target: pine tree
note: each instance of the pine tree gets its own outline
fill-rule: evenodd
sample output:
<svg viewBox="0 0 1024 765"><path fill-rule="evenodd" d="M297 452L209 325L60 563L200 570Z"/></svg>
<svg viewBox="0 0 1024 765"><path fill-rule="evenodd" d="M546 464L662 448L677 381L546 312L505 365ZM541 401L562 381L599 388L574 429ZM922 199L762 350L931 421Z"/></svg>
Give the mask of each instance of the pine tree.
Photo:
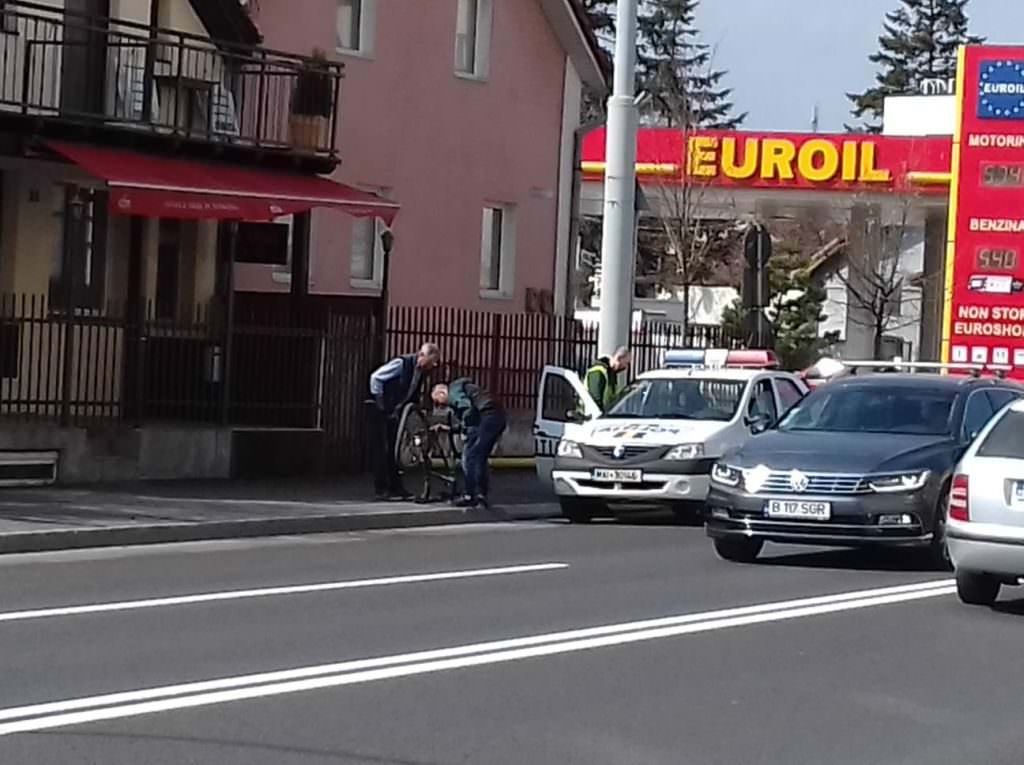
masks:
<svg viewBox="0 0 1024 765"><path fill-rule="evenodd" d="M859 120L868 119L861 129L871 132L879 132L885 97L918 93L923 82L930 79L949 79L956 76L957 52L960 45L981 43L984 39L969 34L969 20L966 9L970 0L900 0L901 7L885 15L884 32L879 38L879 50L868 58L879 67L875 86L860 94L846 94L853 104L852 115Z"/></svg>
<svg viewBox="0 0 1024 765"><path fill-rule="evenodd" d="M766 313L769 324L770 335L774 338L774 349L785 369L803 369L816 363L822 351L836 338L819 336L819 324L827 318L822 312L827 296L825 290L811 276L809 259L800 252L783 250L768 262L769 292L769 305ZM723 311L722 326L728 336L743 338L747 336L750 324L747 311L738 300Z"/></svg>
<svg viewBox="0 0 1024 765"><path fill-rule="evenodd" d="M592 27L606 57L611 61L615 38L615 12L616 0L582 0L582 4L588 15ZM583 94L582 118L583 122L599 121L604 118L606 110L606 104L602 96L586 88Z"/></svg>
<svg viewBox="0 0 1024 765"><path fill-rule="evenodd" d="M731 89L721 86L727 71L714 69L712 47L700 41L700 34L695 25L695 17L699 0L646 0L642 3L639 21L638 87L650 95L651 101L645 118L664 125L685 128L734 129L742 124L747 114L735 114Z"/></svg>

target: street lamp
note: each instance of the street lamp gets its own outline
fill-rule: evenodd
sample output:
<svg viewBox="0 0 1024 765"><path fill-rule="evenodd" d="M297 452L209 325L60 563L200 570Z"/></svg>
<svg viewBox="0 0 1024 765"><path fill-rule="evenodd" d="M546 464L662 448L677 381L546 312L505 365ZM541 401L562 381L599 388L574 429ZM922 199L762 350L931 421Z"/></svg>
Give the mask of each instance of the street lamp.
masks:
<svg viewBox="0 0 1024 765"><path fill-rule="evenodd" d="M602 270L598 344L600 355L611 355L618 347L628 345L630 339L636 235L635 225L636 181L636 144L638 105L634 93L638 0L618 0L613 89L607 108L606 158L601 265Z"/></svg>

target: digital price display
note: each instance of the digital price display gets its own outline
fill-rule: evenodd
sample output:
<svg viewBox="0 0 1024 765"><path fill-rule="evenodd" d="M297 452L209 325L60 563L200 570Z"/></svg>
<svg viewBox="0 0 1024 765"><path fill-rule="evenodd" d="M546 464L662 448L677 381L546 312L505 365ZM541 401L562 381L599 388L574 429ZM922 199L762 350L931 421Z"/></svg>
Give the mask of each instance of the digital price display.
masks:
<svg viewBox="0 0 1024 765"><path fill-rule="evenodd" d="M975 270L993 273L1012 273L1016 271L1019 260L1017 251L1008 249L982 248L976 253Z"/></svg>
<svg viewBox="0 0 1024 765"><path fill-rule="evenodd" d="M1024 188L1024 164L1016 163L987 163L982 166L982 186L990 188Z"/></svg>

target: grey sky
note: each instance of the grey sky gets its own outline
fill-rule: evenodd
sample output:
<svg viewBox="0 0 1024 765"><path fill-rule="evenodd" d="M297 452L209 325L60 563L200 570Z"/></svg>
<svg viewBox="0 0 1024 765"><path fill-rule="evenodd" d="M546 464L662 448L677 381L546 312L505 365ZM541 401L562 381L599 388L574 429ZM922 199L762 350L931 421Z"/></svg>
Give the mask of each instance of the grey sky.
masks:
<svg viewBox="0 0 1024 765"><path fill-rule="evenodd" d="M874 69L866 57L876 49L884 14L900 5L896 0L703 0L697 17L706 41L716 47L716 66L730 70L727 84L734 89L737 108L751 113L744 127L751 129L807 131L814 106L819 105L821 131L838 131L850 117L846 92L861 91L873 82ZM969 7L972 32L987 37L990 43L1024 44L1024 4L1018 0L972 0Z"/></svg>

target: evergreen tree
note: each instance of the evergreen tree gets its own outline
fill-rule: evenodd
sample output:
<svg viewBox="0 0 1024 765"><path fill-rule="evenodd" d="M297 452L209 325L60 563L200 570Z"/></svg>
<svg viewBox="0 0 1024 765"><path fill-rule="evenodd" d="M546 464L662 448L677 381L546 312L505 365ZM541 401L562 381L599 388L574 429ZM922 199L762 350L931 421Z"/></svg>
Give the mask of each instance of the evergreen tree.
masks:
<svg viewBox="0 0 1024 765"><path fill-rule="evenodd" d="M638 88L649 93L651 101L644 118L670 127L720 129L733 129L741 125L747 114L735 114L731 89L722 86L727 71L714 69L712 48L701 41L694 18L700 0L645 0L641 4L639 21Z"/></svg>
<svg viewBox="0 0 1024 765"><path fill-rule="evenodd" d="M835 341L835 337L819 337L819 324L827 318L822 312L826 299L826 292L812 277L809 257L794 249L787 249L787 243L783 242L780 251L768 262L769 292L769 303L766 313L770 334L774 339L774 349L785 369L805 369L817 361L823 349ZM743 338L747 336L750 324L746 310L739 299L723 311L722 324L728 336Z"/></svg>
<svg viewBox="0 0 1024 765"><path fill-rule="evenodd" d="M930 79L949 79L956 76L957 52L960 45L981 43L984 39L969 34L969 20L966 10L969 0L900 0L900 7L885 15L884 32L879 38L879 50L868 59L879 68L875 86L859 94L847 94L853 104L852 115L859 120L867 120L861 129L871 132L879 132L885 96L917 94L923 82Z"/></svg>
<svg viewBox="0 0 1024 765"><path fill-rule="evenodd" d="M615 14L616 0L582 0L582 4L587 13L592 27L602 48L604 54L610 63L615 39ZM606 104L600 94L596 94L590 88L585 88L583 94L582 121L587 122L602 120L605 116Z"/></svg>

